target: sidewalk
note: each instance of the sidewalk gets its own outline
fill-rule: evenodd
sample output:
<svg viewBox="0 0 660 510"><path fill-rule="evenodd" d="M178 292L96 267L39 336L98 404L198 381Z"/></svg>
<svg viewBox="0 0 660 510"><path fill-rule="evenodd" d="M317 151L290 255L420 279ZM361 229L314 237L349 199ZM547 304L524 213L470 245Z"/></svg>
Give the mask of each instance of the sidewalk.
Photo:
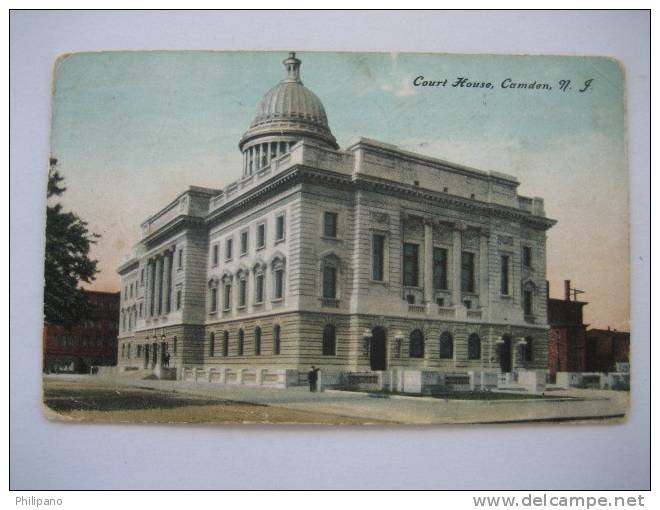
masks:
<svg viewBox="0 0 660 510"><path fill-rule="evenodd" d="M553 391L552 397L580 397L580 400L567 400L551 399L499 401L483 400L447 400L424 397L410 397L374 395L341 391L327 391L313 394L305 387L283 389L243 386L229 386L200 382L196 383L176 381L142 380L129 380L117 378L115 382L119 385L156 389L161 391L182 393L289 409L310 411L364 419L366 423L372 420L382 420L402 424L416 424L507 423L549 421L576 421L620 418L628 412L629 393L624 392L597 390L579 390Z"/></svg>

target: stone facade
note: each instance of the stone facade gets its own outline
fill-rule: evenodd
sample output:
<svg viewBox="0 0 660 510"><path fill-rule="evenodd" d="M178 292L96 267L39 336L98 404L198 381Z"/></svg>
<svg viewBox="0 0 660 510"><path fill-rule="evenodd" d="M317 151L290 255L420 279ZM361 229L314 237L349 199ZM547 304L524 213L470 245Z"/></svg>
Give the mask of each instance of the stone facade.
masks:
<svg viewBox="0 0 660 510"><path fill-rule="evenodd" d="M322 367L326 382L346 381L351 373L386 373L393 381L395 371L432 371L439 374L466 374L476 371L506 372L547 369L546 270L546 230L555 223L545 217L542 199L518 196L516 178L495 172L485 172L401 150L394 146L363 138L344 150L337 148L320 101L299 82L299 61L292 55L285 62L287 78L267 95L241 144L244 155L243 178L221 190L192 187L142 225L142 239L118 271L129 294L122 294L121 310L132 319L120 322L119 346L130 344L132 357L118 357L123 370L153 370L166 363L182 377L217 377L222 380L263 380L297 372L304 375L312 364Z"/></svg>

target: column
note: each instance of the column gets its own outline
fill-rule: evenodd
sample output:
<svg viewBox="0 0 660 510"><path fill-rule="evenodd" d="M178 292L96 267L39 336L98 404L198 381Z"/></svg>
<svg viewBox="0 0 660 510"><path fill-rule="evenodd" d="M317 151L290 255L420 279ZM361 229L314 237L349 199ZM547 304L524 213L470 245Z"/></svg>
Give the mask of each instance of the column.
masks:
<svg viewBox="0 0 660 510"><path fill-rule="evenodd" d="M152 317L154 316L154 305L155 283L155 260L150 258L149 263L149 268L148 275L149 285L148 289L149 297L149 316Z"/></svg>
<svg viewBox="0 0 660 510"><path fill-rule="evenodd" d="M161 301L161 305L162 313L164 314L169 312L169 293L170 289L171 267L171 262L170 255L169 251L164 254L163 259L164 267L163 271L164 277L162 297Z"/></svg>
<svg viewBox="0 0 660 510"><path fill-rule="evenodd" d="M433 301L433 225L431 218L425 218L424 221L424 300L427 304Z"/></svg>
<svg viewBox="0 0 660 510"><path fill-rule="evenodd" d="M457 224L454 229L453 234L452 261L452 300L454 307L458 307L462 303L461 298L462 293L461 286L461 245L462 225Z"/></svg>
<svg viewBox="0 0 660 510"><path fill-rule="evenodd" d="M261 154L261 145L256 145L255 148L255 162L254 169L255 171L259 169L260 168Z"/></svg>
<svg viewBox="0 0 660 510"><path fill-rule="evenodd" d="M243 154L243 176L247 176L248 175L247 158L247 151L244 151Z"/></svg>
<svg viewBox="0 0 660 510"><path fill-rule="evenodd" d="M266 144L266 158L267 164L270 164L271 156L271 144L270 142Z"/></svg>
<svg viewBox="0 0 660 510"><path fill-rule="evenodd" d="M489 282L489 273L488 269L489 263L488 242L489 238L489 231L482 229L480 233L479 271L479 291L480 295L479 302L481 308L487 307L490 301Z"/></svg>
<svg viewBox="0 0 660 510"><path fill-rule="evenodd" d="M160 315L162 311L161 307L162 301L162 286L163 280L162 278L163 260L162 256L158 256L156 259L155 291L154 296L154 300L155 304L154 309L154 315Z"/></svg>

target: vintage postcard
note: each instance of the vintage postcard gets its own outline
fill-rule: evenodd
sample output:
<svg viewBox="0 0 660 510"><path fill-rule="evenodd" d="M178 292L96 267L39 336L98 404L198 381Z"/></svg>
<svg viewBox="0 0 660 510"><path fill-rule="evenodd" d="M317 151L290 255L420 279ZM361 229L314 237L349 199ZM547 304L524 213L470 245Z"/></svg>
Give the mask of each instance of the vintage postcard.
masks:
<svg viewBox="0 0 660 510"><path fill-rule="evenodd" d="M137 52L70 53L55 62L47 208L43 353L43 393L45 413L54 419L98 422L390 424L439 424L622 421L628 413L630 385L628 183L625 138L625 75L618 61L603 57L297 52Z"/></svg>

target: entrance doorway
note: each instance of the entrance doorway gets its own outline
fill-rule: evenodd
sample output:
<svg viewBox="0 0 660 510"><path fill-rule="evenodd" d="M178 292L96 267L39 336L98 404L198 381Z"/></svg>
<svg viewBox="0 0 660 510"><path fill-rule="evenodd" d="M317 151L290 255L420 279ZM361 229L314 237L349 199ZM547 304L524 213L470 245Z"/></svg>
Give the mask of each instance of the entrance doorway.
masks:
<svg viewBox="0 0 660 510"><path fill-rule="evenodd" d="M501 372L505 373L510 373L512 369L512 346L511 348L512 341L510 336L506 335L502 337L503 343L499 344L499 348L500 350L499 355Z"/></svg>
<svg viewBox="0 0 660 510"><path fill-rule="evenodd" d="M372 331L370 350L370 366L371 370L387 370L387 358L386 335L385 330L381 327L375 327Z"/></svg>
<svg viewBox="0 0 660 510"><path fill-rule="evenodd" d="M149 344L145 344L144 347L144 368L147 369L149 364L150 354L150 346Z"/></svg>

